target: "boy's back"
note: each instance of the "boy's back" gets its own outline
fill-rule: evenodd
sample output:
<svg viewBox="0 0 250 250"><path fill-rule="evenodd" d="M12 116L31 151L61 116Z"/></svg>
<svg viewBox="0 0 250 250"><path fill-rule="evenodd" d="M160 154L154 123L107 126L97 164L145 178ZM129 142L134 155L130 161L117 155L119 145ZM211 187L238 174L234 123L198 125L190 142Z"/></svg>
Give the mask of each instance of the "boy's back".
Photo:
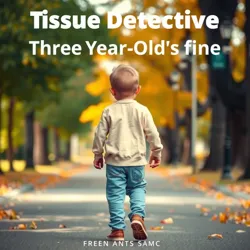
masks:
<svg viewBox="0 0 250 250"><path fill-rule="evenodd" d="M133 99L122 99L104 109L101 121L101 124L96 131L99 135L106 136L108 130L108 136L105 142L105 161L107 164L119 166L135 166L144 165L148 163L146 159L146 145L145 138L150 143L152 152L157 158L160 157L162 146L160 141L158 132L155 126L151 115L148 109ZM93 151L95 154L99 152L99 148L100 144L99 137L95 137Z"/></svg>

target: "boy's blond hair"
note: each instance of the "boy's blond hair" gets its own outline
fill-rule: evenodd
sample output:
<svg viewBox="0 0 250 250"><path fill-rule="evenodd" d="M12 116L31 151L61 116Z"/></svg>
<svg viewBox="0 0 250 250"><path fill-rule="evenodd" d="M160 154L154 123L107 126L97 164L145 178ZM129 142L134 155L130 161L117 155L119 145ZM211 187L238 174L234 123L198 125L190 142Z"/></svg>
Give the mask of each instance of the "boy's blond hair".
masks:
<svg viewBox="0 0 250 250"><path fill-rule="evenodd" d="M114 68L112 73L110 76L110 81L112 88L119 92L120 93L129 94L134 93L137 89L139 85L139 73L132 67L128 65L124 65L122 64L115 68Z"/></svg>

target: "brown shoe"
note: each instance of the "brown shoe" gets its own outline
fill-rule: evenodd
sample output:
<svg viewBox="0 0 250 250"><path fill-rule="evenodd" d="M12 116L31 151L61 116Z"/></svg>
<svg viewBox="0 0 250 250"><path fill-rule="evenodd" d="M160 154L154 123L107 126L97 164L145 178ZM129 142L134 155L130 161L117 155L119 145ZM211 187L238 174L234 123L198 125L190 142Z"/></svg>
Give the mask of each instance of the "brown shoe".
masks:
<svg viewBox="0 0 250 250"><path fill-rule="evenodd" d="M123 241L124 239L124 231L119 229L113 229L111 232L111 234L107 236L108 241L109 240L118 241Z"/></svg>
<svg viewBox="0 0 250 250"><path fill-rule="evenodd" d="M132 218L131 227L133 230L133 235L136 240L146 240L148 236L146 231L146 227L145 227L143 218L142 217L138 215L134 215Z"/></svg>

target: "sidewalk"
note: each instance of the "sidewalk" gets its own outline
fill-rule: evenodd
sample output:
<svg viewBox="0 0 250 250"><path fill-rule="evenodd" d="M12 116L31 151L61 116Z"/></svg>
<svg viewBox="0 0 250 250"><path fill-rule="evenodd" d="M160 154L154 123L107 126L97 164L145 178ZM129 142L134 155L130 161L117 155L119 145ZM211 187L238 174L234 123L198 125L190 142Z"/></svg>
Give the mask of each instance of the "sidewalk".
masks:
<svg viewBox="0 0 250 250"><path fill-rule="evenodd" d="M250 200L250 180L238 181L237 180L241 174L242 173L238 170L234 170L232 174L233 178L233 180L221 180L221 171L213 172L202 172L197 174L190 177L189 178L190 181L204 186L205 185L210 187L210 188L221 192L228 196L235 197L233 198L239 199Z"/></svg>
<svg viewBox="0 0 250 250"><path fill-rule="evenodd" d="M30 169L19 172L8 172L4 175L0 177L0 204L6 203L10 199L14 199L20 194L33 191L34 190L43 190L49 187L52 187L59 183L63 182L72 176L80 172L86 171L88 167L87 165L79 164L68 162L60 162L55 166L36 166L34 170L30 170Z"/></svg>
<svg viewBox="0 0 250 250"><path fill-rule="evenodd" d="M236 181L241 174L238 170L234 170L233 173L234 180L230 181L221 181L221 171L213 172L201 172L197 174L193 175L191 166L182 166L176 167L162 166L152 171L158 172L156 173L167 178L170 178L174 176L179 176L180 178L184 178L188 186L191 186L201 191L205 191L205 192L213 190L216 192L220 192L227 196L229 196L241 200L250 200L250 180L242 181Z"/></svg>

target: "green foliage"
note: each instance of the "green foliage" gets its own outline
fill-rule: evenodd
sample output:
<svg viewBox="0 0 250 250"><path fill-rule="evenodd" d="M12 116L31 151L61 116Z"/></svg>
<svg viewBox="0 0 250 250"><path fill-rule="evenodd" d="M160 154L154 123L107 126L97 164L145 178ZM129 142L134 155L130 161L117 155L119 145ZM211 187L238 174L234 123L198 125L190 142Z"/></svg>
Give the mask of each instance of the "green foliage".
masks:
<svg viewBox="0 0 250 250"><path fill-rule="evenodd" d="M79 7L78 1L70 0L66 1L56 0L52 1L46 0L40 2L33 0L26 1L22 0L8 1L0 0L0 40L1 44L0 51L0 78L1 86L5 94L18 97L19 99L27 101L36 108L36 95L41 93L45 90L45 94L51 94L53 99L55 92L59 92L67 80L74 75L77 69L81 68L85 71L91 68L93 65L92 59L87 50L83 48L83 52L81 56L64 56L59 53L55 56L40 55L40 50L38 47L37 55L32 55L32 47L28 41L38 41L43 40L50 45L55 44L79 44L84 45L83 41L88 40L91 42L99 39L101 42L108 43L108 33L103 23L101 28L97 31L88 28L84 30L76 30L72 29L66 30L33 29L33 19L30 15L30 11L48 9L49 14L68 15L89 15L94 14L94 10L89 6L84 10ZM35 103L31 102L35 99Z"/></svg>
<svg viewBox="0 0 250 250"><path fill-rule="evenodd" d="M81 135L89 132L90 128L90 124L83 124L79 122L79 118L82 111L92 104L99 102L99 98L92 96L85 91L85 75L80 77L75 77L67 83L66 89L60 93L59 102L54 102L49 105L43 110L37 113L37 117L41 122L45 126L58 128L61 136L67 138L74 133L77 133Z"/></svg>

